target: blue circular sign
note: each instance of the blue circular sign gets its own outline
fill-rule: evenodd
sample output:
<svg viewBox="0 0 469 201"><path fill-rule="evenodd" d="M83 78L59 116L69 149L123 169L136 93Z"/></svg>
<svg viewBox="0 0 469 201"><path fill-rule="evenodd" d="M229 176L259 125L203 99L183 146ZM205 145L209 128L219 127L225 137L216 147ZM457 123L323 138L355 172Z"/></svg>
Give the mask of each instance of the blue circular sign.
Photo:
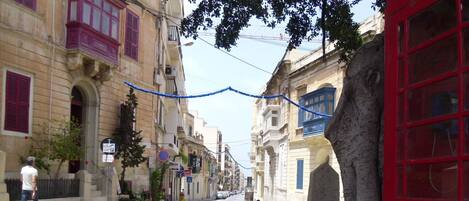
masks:
<svg viewBox="0 0 469 201"><path fill-rule="evenodd" d="M158 154L160 162L161 161L165 161L169 160L170 155L168 151L164 150L160 150L159 154Z"/></svg>

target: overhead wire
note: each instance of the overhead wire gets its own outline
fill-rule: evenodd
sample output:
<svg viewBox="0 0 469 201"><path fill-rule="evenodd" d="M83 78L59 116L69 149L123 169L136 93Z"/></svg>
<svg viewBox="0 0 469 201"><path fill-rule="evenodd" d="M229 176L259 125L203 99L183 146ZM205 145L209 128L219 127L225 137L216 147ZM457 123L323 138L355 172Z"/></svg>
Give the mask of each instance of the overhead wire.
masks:
<svg viewBox="0 0 469 201"><path fill-rule="evenodd" d="M210 46L222 52L239 61L240 61L245 64L270 75L272 75L272 72L270 72L249 62L245 61L245 60L238 57L230 53L215 46L215 45L211 43L199 36L198 39L199 39ZM177 25L178 23L175 22L168 18L167 19L167 20L173 23L177 26L179 27L181 26Z"/></svg>
<svg viewBox="0 0 469 201"><path fill-rule="evenodd" d="M205 43L222 52L236 59L241 62L246 64L254 68L270 75L273 73L266 70L248 62L228 52L217 47L213 44L212 44L201 37L199 35L198 39L199 39Z"/></svg>

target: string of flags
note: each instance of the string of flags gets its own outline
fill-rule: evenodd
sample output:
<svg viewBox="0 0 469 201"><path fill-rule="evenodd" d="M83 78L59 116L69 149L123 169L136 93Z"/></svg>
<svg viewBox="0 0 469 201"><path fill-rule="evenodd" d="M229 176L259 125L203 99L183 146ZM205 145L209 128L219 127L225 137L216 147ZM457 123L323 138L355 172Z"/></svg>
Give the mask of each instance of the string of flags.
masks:
<svg viewBox="0 0 469 201"><path fill-rule="evenodd" d="M160 92L153 90L143 88L130 82L124 81L124 83L135 90L163 97L177 99L186 99L199 98L211 96L219 94L227 91L231 91L236 93L242 95L253 98L262 99L270 99L281 98L294 105L300 109L307 112L324 117L329 118L332 116L324 113L322 113L313 111L295 102L286 96L282 94L268 95L255 95L251 94L235 89L230 86L223 89L207 93L194 95L182 95L168 94Z"/></svg>

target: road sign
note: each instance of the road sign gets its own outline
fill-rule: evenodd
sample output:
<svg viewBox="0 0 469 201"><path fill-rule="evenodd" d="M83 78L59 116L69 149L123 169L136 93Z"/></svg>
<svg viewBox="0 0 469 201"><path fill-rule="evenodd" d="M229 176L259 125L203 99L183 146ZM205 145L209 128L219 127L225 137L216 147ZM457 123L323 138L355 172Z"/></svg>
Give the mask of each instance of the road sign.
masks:
<svg viewBox="0 0 469 201"><path fill-rule="evenodd" d="M192 175L192 173L191 169L186 169L188 170L184 170L184 176L187 176L185 177L190 176Z"/></svg>
<svg viewBox="0 0 469 201"><path fill-rule="evenodd" d="M168 151L164 150L160 150L158 156L159 160L164 162L165 161L169 160L170 155Z"/></svg>
<svg viewBox="0 0 469 201"><path fill-rule="evenodd" d="M114 156L111 154L105 154L101 155L103 156L103 162L106 163L112 163L114 160Z"/></svg>
<svg viewBox="0 0 469 201"><path fill-rule="evenodd" d="M192 176L188 176L187 179L187 183L192 183Z"/></svg>
<svg viewBox="0 0 469 201"><path fill-rule="evenodd" d="M114 153L118 150L117 149L115 141L111 138L107 138L101 141L101 150L102 150L104 154L116 154Z"/></svg>

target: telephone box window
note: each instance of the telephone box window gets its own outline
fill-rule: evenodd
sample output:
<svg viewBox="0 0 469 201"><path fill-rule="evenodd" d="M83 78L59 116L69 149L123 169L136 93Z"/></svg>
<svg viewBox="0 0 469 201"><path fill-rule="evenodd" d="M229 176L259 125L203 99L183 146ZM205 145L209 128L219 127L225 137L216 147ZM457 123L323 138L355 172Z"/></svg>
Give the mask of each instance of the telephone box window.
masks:
<svg viewBox="0 0 469 201"><path fill-rule="evenodd" d="M465 185L464 196L465 200L469 200L469 190L467 186L467 184L469 184L469 162L465 162L464 165L463 173L464 175L464 180L463 182L466 186Z"/></svg>
<svg viewBox="0 0 469 201"><path fill-rule="evenodd" d="M434 124L410 128L407 137L407 155L408 159L418 159L439 157L448 156L456 156L458 144L458 120L449 120L447 121L441 122Z"/></svg>
<svg viewBox="0 0 469 201"><path fill-rule="evenodd" d="M409 83L413 83L417 82L440 75L443 73L454 70L457 65L457 41L456 36L452 36L447 39L441 40L428 47L420 50L410 55L409 56L409 61L408 65L409 73Z"/></svg>
<svg viewBox="0 0 469 201"><path fill-rule="evenodd" d="M414 121L419 120L427 118L434 117L447 114L451 114L457 112L458 101L458 97L457 93L458 83L456 77L453 77L448 79L409 91L408 95L409 113L409 120ZM434 99L438 99L439 103L435 103ZM434 110L439 109L440 111L434 113Z"/></svg>
<svg viewBox="0 0 469 201"><path fill-rule="evenodd" d="M412 17L409 20L409 47L414 47L419 44L440 34L452 28L456 27L457 22L455 1L451 0L441 0L437 2L437 3Z"/></svg>
<svg viewBox="0 0 469 201"><path fill-rule="evenodd" d="M463 0L461 1L462 5L462 13L463 21L469 21L469 1L465 0Z"/></svg>
<svg viewBox="0 0 469 201"><path fill-rule="evenodd" d="M400 88L402 88L404 86L405 78L405 64L403 59L400 59L398 64L399 66L398 65L399 70L398 68L399 78L398 83Z"/></svg>
<svg viewBox="0 0 469 201"><path fill-rule="evenodd" d="M457 170L458 168L456 163L452 162L448 163L442 163L420 164L410 165L406 170L407 182L407 186L406 190L409 198L420 199L449 199L454 200L457 196Z"/></svg>
<svg viewBox="0 0 469 201"><path fill-rule="evenodd" d="M465 152L464 150L465 155L466 154L469 154L469 118L465 118L464 121L464 133L465 133L464 138L464 142L463 144ZM469 189L469 186L465 186L468 187ZM469 173L469 172L467 173L468 175Z"/></svg>
<svg viewBox="0 0 469 201"><path fill-rule="evenodd" d="M464 60L463 58L465 67L466 66L469 66L469 28L467 28L463 30L463 38L464 44L463 42Z"/></svg>
<svg viewBox="0 0 469 201"><path fill-rule="evenodd" d="M469 201L469 21L469 0L430 0L426 1L401 0L387 2L385 17L386 21L385 54L386 65L384 114L386 115L384 126L384 161L383 201Z"/></svg>
<svg viewBox="0 0 469 201"><path fill-rule="evenodd" d="M465 110L469 110L469 73L466 73L462 76L464 76L464 88L463 86L464 92L464 106Z"/></svg>

